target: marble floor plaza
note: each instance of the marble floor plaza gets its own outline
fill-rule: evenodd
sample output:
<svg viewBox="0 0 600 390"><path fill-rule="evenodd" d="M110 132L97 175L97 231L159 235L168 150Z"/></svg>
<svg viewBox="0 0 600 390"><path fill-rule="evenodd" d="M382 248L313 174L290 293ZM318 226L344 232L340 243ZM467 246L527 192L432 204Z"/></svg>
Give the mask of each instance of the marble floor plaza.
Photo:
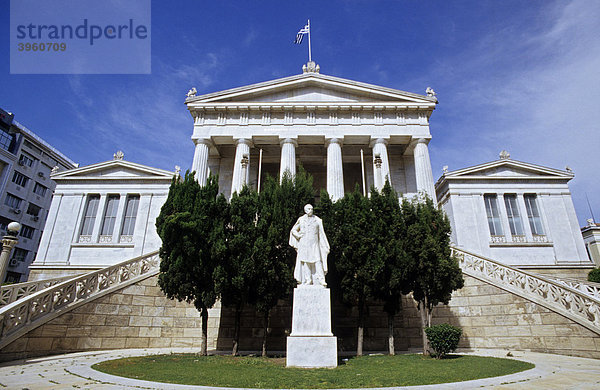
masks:
<svg viewBox="0 0 600 390"><path fill-rule="evenodd" d="M169 349L136 349L95 352L86 352L32 359L0 364L0 387L11 389L28 389L32 390L53 389L210 389L216 387L175 385L123 378L101 373L92 369L91 365L101 361L124 357L179 352L196 352L196 350L167 348ZM415 390L430 389L474 389L478 388L505 389L598 389L600 385L600 365L597 360L593 359L530 352L512 351L514 358L536 364L536 368L519 373L499 377L445 384L423 386L395 387ZM483 356L506 357L507 350L476 350L469 353Z"/></svg>

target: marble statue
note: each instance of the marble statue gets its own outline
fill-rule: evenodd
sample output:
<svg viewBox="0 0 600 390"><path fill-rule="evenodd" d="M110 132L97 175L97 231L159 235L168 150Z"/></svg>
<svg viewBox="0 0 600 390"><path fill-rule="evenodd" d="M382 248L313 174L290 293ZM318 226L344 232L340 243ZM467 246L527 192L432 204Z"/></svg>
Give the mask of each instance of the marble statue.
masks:
<svg viewBox="0 0 600 390"><path fill-rule="evenodd" d="M197 93L197 91L195 87L193 87L187 92L187 96L188 98L192 97L195 97Z"/></svg>
<svg viewBox="0 0 600 390"><path fill-rule="evenodd" d="M322 220L313 214L313 205L307 204L304 208L305 214L299 218L291 230L289 240L289 244L297 250L297 256L294 274L295 279L302 285L317 285L326 286L325 275L327 272L327 258L330 248L324 230Z"/></svg>

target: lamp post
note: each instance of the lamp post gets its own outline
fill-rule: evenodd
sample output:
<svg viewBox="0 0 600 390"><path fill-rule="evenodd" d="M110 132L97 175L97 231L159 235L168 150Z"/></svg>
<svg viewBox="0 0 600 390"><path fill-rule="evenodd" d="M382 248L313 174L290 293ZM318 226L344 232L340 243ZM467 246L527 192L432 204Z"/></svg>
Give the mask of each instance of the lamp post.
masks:
<svg viewBox="0 0 600 390"><path fill-rule="evenodd" d="M8 224L7 231L7 235L2 238L2 250L0 256L0 286L4 281L9 262L10 254L13 248L18 242L17 236L21 228L21 224L17 222L12 222Z"/></svg>

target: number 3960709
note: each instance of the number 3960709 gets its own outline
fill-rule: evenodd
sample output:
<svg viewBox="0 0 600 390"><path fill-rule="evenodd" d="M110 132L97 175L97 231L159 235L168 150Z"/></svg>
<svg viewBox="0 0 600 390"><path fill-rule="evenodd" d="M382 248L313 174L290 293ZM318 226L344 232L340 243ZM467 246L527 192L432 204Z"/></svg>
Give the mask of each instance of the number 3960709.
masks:
<svg viewBox="0 0 600 390"><path fill-rule="evenodd" d="M65 42L60 43L18 43L18 51L42 51L40 52L47 51L54 51L56 52L61 51L65 51L67 47Z"/></svg>

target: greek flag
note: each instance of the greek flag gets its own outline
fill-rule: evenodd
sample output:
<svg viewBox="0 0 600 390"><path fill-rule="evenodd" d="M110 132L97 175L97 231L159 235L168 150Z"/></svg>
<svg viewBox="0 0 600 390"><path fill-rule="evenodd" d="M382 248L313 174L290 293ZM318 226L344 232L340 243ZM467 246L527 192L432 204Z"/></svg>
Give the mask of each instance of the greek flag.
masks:
<svg viewBox="0 0 600 390"><path fill-rule="evenodd" d="M310 28L308 24L306 25L298 31L297 35L294 41L295 44L301 44L303 39L303 35L306 34L308 34L310 32Z"/></svg>

